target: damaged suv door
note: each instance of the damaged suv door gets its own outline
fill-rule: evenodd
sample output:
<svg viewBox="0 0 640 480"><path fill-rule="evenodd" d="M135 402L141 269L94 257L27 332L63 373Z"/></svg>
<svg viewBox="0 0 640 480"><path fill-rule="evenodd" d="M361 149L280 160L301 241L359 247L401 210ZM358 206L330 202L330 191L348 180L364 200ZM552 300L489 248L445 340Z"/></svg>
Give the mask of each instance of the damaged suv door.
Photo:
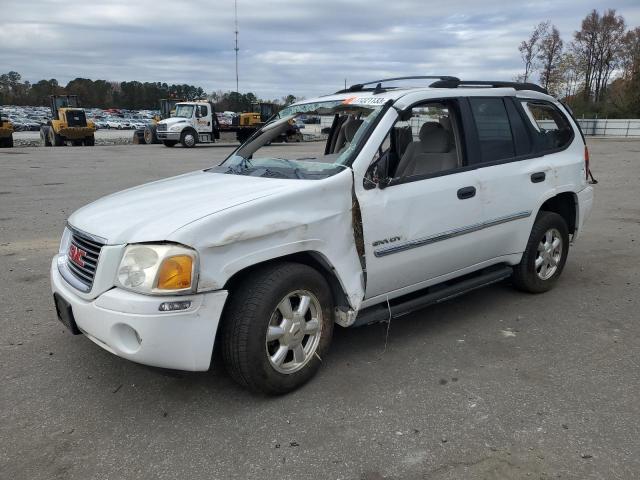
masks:
<svg viewBox="0 0 640 480"><path fill-rule="evenodd" d="M379 146L364 181L357 185L357 193L362 213L367 267L367 282L365 306L373 304L391 292L394 296L424 287L427 282L439 282L443 276L478 263L484 259L480 248L469 248L479 234L475 227L482 214L481 190L475 170L465 170L465 150L460 132L461 122L458 102L454 100L439 100L417 104L400 113L399 118L394 109L388 113L391 126L381 126L372 142Z"/></svg>

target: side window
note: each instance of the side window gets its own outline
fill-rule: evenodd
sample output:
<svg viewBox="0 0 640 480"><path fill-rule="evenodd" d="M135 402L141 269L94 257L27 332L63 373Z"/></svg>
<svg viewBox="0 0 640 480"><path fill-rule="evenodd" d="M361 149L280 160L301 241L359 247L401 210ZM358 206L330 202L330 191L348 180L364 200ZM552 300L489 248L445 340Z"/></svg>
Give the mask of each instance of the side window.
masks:
<svg viewBox="0 0 640 480"><path fill-rule="evenodd" d="M514 142L508 115L504 102L502 98L474 98L469 98L473 117L476 125L480 147L481 159L483 163L496 161L514 157L515 153Z"/></svg>
<svg viewBox="0 0 640 480"><path fill-rule="evenodd" d="M530 130L525 122L528 122L520 111L516 106L516 103L511 99L507 99L505 102L509 116L515 146L516 156L522 156L531 154L533 150L533 143Z"/></svg>
<svg viewBox="0 0 640 480"><path fill-rule="evenodd" d="M537 150L542 152L556 150L566 147L573 139L573 130L569 122L556 106L548 102L538 101L521 101L523 108L535 132L534 135Z"/></svg>
<svg viewBox="0 0 640 480"><path fill-rule="evenodd" d="M196 113L196 117L199 118L206 117L208 113L208 110L206 105L198 105L197 108Z"/></svg>
<svg viewBox="0 0 640 480"><path fill-rule="evenodd" d="M389 133L389 155L388 166L389 176L395 178L402 178L427 175L454 170L462 166L462 157L461 138L459 134L457 110L453 101L430 102L415 106L409 111L405 111Z"/></svg>

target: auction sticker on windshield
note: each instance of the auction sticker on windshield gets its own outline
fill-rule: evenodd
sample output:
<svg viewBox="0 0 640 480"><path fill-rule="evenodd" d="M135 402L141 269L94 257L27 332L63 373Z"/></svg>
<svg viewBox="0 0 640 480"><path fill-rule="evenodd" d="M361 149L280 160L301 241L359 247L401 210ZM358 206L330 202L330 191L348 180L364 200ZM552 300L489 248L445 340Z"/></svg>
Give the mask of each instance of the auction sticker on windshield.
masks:
<svg viewBox="0 0 640 480"><path fill-rule="evenodd" d="M344 104L367 105L383 105L388 99L380 97L350 97L341 102Z"/></svg>

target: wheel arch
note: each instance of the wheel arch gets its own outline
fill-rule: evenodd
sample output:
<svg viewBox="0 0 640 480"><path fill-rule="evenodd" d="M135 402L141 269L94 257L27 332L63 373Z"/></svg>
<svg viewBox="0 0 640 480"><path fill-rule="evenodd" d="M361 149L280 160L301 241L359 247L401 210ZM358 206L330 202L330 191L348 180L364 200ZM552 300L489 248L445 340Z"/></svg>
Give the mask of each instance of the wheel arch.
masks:
<svg viewBox="0 0 640 480"><path fill-rule="evenodd" d="M538 212L543 211L553 212L558 214L563 217L567 225L570 234L572 235L576 233L578 224L578 201L576 193L571 191L564 191L546 199L539 208Z"/></svg>
<svg viewBox="0 0 640 480"><path fill-rule="evenodd" d="M233 292L235 285L242 281L254 271L267 265L284 262L290 262L303 264L309 266L322 274L329 286L335 303L334 307L349 309L351 308L348 295L335 269L329 260L322 253L315 251L301 251L294 253L288 254L262 261L244 268L234 273L226 282L222 289Z"/></svg>

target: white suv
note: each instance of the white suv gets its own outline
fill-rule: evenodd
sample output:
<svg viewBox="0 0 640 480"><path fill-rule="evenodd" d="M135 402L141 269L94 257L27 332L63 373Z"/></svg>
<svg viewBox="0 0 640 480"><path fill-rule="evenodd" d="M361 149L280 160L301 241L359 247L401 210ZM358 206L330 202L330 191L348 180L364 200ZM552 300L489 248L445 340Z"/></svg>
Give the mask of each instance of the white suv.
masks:
<svg viewBox="0 0 640 480"><path fill-rule="evenodd" d="M355 85L341 92L288 106L217 166L112 194L78 210L69 219L59 251L51 266L51 278L58 316L74 333L80 333L116 355L147 365L200 372L209 369L214 345L222 350L225 365L234 379L253 390L276 394L293 390L314 376L328 350L334 325L350 327L379 322L509 277L516 287L535 294L552 288L564 268L570 243L579 235L592 207L593 189L588 183L588 153L580 129L568 109L536 85L501 82L470 82L451 77L412 77L415 81L436 80L429 87L393 88L396 79ZM318 141L276 147L269 144L300 116L319 116Z"/></svg>

